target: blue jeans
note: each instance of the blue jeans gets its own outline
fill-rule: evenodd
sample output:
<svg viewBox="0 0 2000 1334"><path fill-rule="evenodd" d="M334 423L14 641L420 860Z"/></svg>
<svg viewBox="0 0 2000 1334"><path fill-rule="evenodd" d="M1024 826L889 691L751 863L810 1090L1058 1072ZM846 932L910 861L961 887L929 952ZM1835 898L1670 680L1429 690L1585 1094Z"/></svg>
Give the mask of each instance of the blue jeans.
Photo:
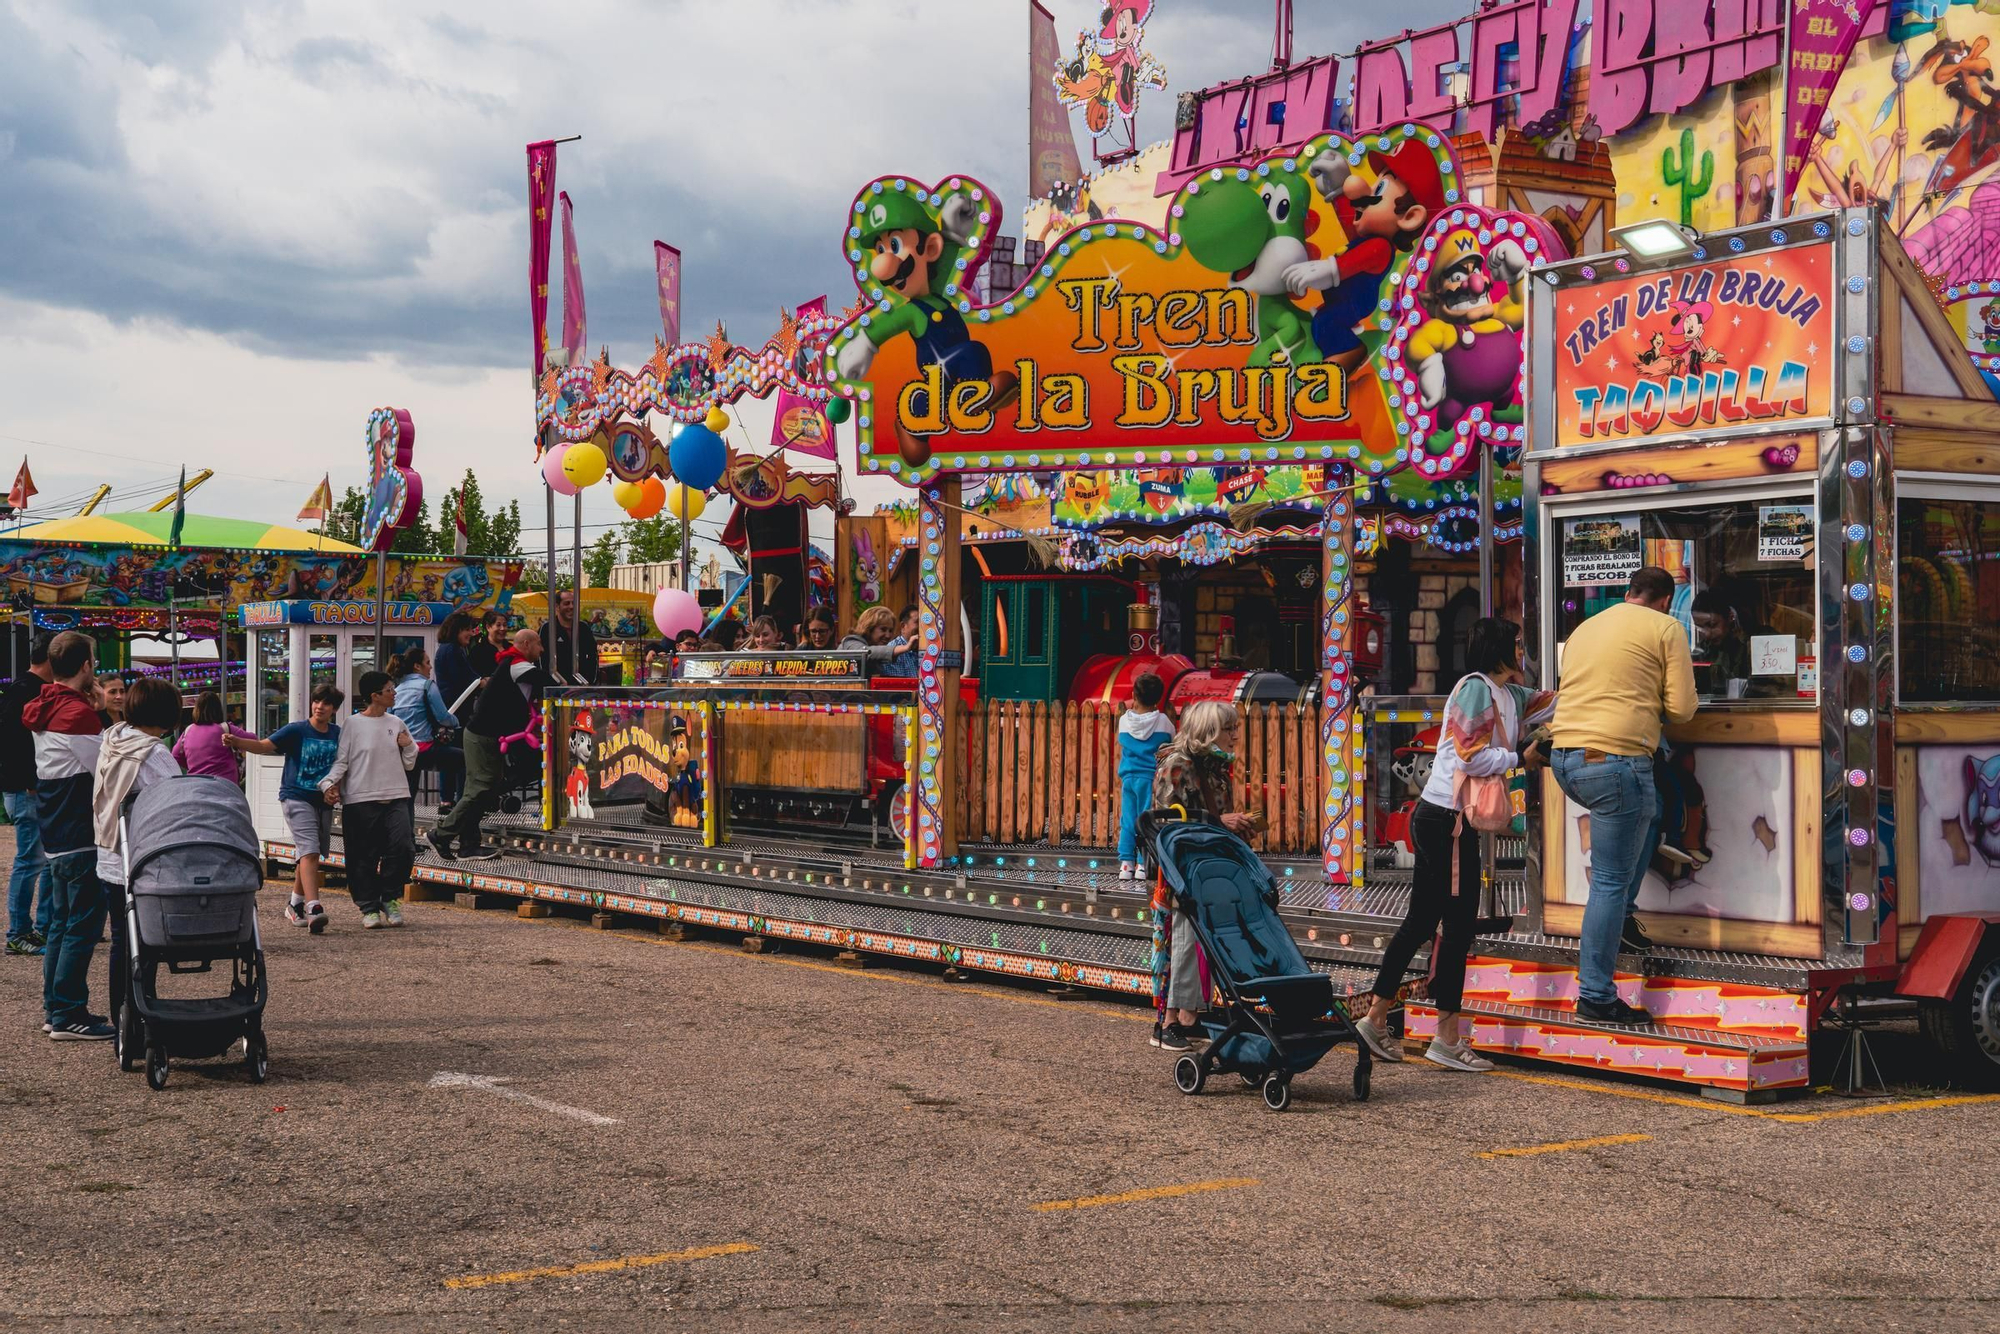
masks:
<svg viewBox="0 0 2000 1334"><path fill-rule="evenodd" d="M49 927L51 906L46 874L47 862L42 851L37 802L34 792L4 793L5 810L15 829L16 851L7 897L7 937L11 940L27 936L32 928L34 933L46 936ZM40 888L39 913L35 913L38 884Z"/></svg>
<svg viewBox="0 0 2000 1334"><path fill-rule="evenodd" d="M1141 814L1150 809L1154 778L1152 773L1121 776L1121 812L1118 853L1121 863L1135 863L1139 861L1137 842L1137 822Z"/></svg>
<svg viewBox="0 0 2000 1334"><path fill-rule="evenodd" d="M1644 874L1660 839L1660 807L1654 783L1652 756L1607 756L1588 762L1582 749L1556 749L1550 762L1562 791L1590 814L1590 888L1580 933L1579 994L1583 1001L1604 1005L1618 1000L1613 973L1624 922L1635 904Z"/></svg>
<svg viewBox="0 0 2000 1334"><path fill-rule="evenodd" d="M54 905L44 955L44 999L46 1021L58 1026L83 1019L88 1010L88 972L94 949L105 927L106 897L96 874L94 849L51 860L48 873L49 893Z"/></svg>

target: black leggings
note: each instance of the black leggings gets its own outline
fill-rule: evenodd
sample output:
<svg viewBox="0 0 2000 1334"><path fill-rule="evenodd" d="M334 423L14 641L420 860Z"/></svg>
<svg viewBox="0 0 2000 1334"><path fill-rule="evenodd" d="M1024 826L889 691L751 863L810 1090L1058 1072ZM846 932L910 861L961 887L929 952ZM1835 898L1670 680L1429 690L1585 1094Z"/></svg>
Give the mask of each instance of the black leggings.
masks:
<svg viewBox="0 0 2000 1334"><path fill-rule="evenodd" d="M1393 997L1414 954L1442 927L1441 938L1433 957L1430 997L1440 1011L1455 1012L1461 1009L1465 968L1480 902L1481 860L1478 832L1468 823L1456 843L1460 869L1459 894L1453 896L1451 862L1453 831L1459 813L1419 799L1411 817L1411 835L1417 854L1407 915L1387 947L1373 990L1376 996Z"/></svg>

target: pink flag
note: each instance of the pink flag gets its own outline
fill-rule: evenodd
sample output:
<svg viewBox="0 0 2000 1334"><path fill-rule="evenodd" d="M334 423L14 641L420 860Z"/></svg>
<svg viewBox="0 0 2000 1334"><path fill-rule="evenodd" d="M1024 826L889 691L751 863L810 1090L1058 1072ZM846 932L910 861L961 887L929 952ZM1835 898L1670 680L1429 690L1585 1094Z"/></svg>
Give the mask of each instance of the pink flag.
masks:
<svg viewBox="0 0 2000 1334"><path fill-rule="evenodd" d="M1793 0L1789 11L1790 37L1790 61L1785 80L1784 182L1787 198L1779 201L1780 210L1787 210L1791 196L1796 195L1830 96L1878 0Z"/></svg>
<svg viewBox="0 0 2000 1334"><path fill-rule="evenodd" d="M1052 76L1063 60L1053 15L1036 0L1030 0L1030 89L1029 146L1030 196L1044 198L1058 185L1074 185L1083 175L1068 113L1058 94Z"/></svg>
<svg viewBox="0 0 2000 1334"><path fill-rule="evenodd" d="M656 239L655 244L658 294L665 341L669 347L678 344L680 332L680 273L681 257L678 249Z"/></svg>
<svg viewBox="0 0 2000 1334"><path fill-rule="evenodd" d="M530 214L529 224L530 302L534 349L532 367L536 383L540 382L547 351L546 321L548 304L548 282L551 253L551 207L555 192L556 146L552 140L526 145Z"/></svg>
<svg viewBox="0 0 2000 1334"><path fill-rule="evenodd" d="M771 444L806 455L833 460L838 458L834 428L819 405L805 397L780 388L777 395ZM797 319L824 315L826 297L822 295L800 305L795 313Z"/></svg>
<svg viewBox="0 0 2000 1334"><path fill-rule="evenodd" d="M563 341L569 365L579 365L587 340L585 302L574 232L571 200L565 191L559 194L561 208L564 251L563 288Z"/></svg>

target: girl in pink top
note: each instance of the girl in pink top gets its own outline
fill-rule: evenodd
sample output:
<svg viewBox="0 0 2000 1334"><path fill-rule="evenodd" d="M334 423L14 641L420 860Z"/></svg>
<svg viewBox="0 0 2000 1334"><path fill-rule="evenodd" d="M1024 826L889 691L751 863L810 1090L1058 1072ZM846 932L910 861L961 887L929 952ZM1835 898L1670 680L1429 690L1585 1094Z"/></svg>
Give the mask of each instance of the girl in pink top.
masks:
<svg viewBox="0 0 2000 1334"><path fill-rule="evenodd" d="M173 747L173 754L187 773L222 777L232 782L241 781L240 760L224 743L224 737L250 738L252 734L226 722L220 697L215 691L205 691L197 699L194 711L194 723L184 731Z"/></svg>

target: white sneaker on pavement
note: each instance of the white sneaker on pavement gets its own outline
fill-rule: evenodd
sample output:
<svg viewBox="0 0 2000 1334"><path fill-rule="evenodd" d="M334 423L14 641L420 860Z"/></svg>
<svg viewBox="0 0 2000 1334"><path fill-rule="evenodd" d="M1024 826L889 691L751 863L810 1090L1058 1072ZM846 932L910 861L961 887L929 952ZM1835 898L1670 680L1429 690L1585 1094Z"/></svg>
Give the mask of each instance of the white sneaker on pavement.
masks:
<svg viewBox="0 0 2000 1334"><path fill-rule="evenodd" d="M1405 1060L1401 1045L1382 1032L1371 1020L1364 1016L1354 1021L1354 1027L1375 1058L1388 1062L1400 1063Z"/></svg>
<svg viewBox="0 0 2000 1334"><path fill-rule="evenodd" d="M1477 1055L1465 1042L1453 1047L1444 1047L1435 1038L1426 1049L1425 1056L1429 1061L1453 1070L1464 1072L1483 1072L1493 1070L1493 1062Z"/></svg>

